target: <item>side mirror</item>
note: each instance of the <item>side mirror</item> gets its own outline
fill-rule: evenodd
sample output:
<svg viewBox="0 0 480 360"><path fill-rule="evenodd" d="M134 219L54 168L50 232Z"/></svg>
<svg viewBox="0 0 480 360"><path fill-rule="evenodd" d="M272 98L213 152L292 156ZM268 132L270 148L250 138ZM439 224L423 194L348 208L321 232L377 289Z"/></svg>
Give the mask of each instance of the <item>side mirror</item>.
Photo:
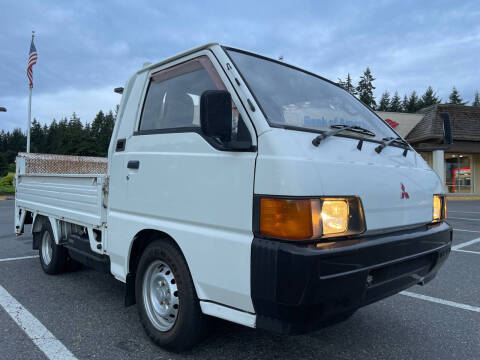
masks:
<svg viewBox="0 0 480 360"><path fill-rule="evenodd" d="M223 90L207 90L201 95L200 102L200 122L201 128L204 134L211 137L217 138L224 143L230 143L232 136L232 102L230 92Z"/></svg>

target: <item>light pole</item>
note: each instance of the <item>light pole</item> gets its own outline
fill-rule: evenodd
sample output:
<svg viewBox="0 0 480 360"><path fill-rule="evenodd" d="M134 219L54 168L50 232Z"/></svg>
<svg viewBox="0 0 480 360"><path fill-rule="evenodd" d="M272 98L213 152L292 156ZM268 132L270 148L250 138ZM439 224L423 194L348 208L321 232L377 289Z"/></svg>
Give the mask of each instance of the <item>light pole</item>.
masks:
<svg viewBox="0 0 480 360"><path fill-rule="evenodd" d="M0 112L7 112L7 109L4 107L0 107Z"/></svg>

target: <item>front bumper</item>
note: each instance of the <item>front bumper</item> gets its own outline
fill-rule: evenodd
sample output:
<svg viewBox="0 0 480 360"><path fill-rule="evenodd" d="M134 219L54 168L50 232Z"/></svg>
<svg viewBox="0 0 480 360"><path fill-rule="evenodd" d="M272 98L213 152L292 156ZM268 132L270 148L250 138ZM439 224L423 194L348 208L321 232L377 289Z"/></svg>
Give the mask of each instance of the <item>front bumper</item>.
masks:
<svg viewBox="0 0 480 360"><path fill-rule="evenodd" d="M339 241L329 249L319 248L315 245L302 245L258 238L254 238L252 246L251 281L252 298L257 317L257 327L281 333L299 333L312 330L343 319L358 308L399 292L416 284L424 284L432 279L449 254L452 240L452 227L443 221L442 223L427 225L411 230Z"/></svg>

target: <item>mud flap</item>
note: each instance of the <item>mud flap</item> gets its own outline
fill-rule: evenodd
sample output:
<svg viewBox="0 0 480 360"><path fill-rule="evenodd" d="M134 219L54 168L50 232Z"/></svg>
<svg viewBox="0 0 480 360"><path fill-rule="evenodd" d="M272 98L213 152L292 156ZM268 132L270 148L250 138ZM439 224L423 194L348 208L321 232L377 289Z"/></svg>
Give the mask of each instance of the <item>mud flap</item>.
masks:
<svg viewBox="0 0 480 360"><path fill-rule="evenodd" d="M128 273L126 277L126 285L125 302L125 306L127 307L136 304L135 293L135 275L130 273Z"/></svg>

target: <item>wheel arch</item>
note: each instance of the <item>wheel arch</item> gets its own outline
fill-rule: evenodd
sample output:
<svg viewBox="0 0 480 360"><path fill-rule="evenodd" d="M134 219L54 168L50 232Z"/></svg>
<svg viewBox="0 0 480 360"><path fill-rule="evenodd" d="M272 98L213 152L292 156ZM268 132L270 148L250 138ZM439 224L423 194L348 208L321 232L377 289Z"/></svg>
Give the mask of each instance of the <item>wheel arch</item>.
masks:
<svg viewBox="0 0 480 360"><path fill-rule="evenodd" d="M59 235L57 223L56 219L50 216L43 215L36 213L33 214L32 227L33 242L32 249L38 249L40 237L41 230L45 221L49 221L51 226L54 237L55 243L58 244L60 240Z"/></svg>
<svg viewBox="0 0 480 360"><path fill-rule="evenodd" d="M185 259L183 252L178 244L173 237L166 233L162 231L155 229L143 229L136 234L133 238L131 243L128 260L128 273L136 273L141 254L150 243L156 240L161 239L169 242L179 249Z"/></svg>
<svg viewBox="0 0 480 360"><path fill-rule="evenodd" d="M190 273L191 274L188 263L182 250L178 243L177 243L173 237L166 233L157 229L143 229L135 234L131 243L127 262L128 268L126 279L126 288L125 305L128 306L136 303L135 296L135 274L142 254L146 247L152 242L160 239L168 242L176 247L183 257Z"/></svg>

